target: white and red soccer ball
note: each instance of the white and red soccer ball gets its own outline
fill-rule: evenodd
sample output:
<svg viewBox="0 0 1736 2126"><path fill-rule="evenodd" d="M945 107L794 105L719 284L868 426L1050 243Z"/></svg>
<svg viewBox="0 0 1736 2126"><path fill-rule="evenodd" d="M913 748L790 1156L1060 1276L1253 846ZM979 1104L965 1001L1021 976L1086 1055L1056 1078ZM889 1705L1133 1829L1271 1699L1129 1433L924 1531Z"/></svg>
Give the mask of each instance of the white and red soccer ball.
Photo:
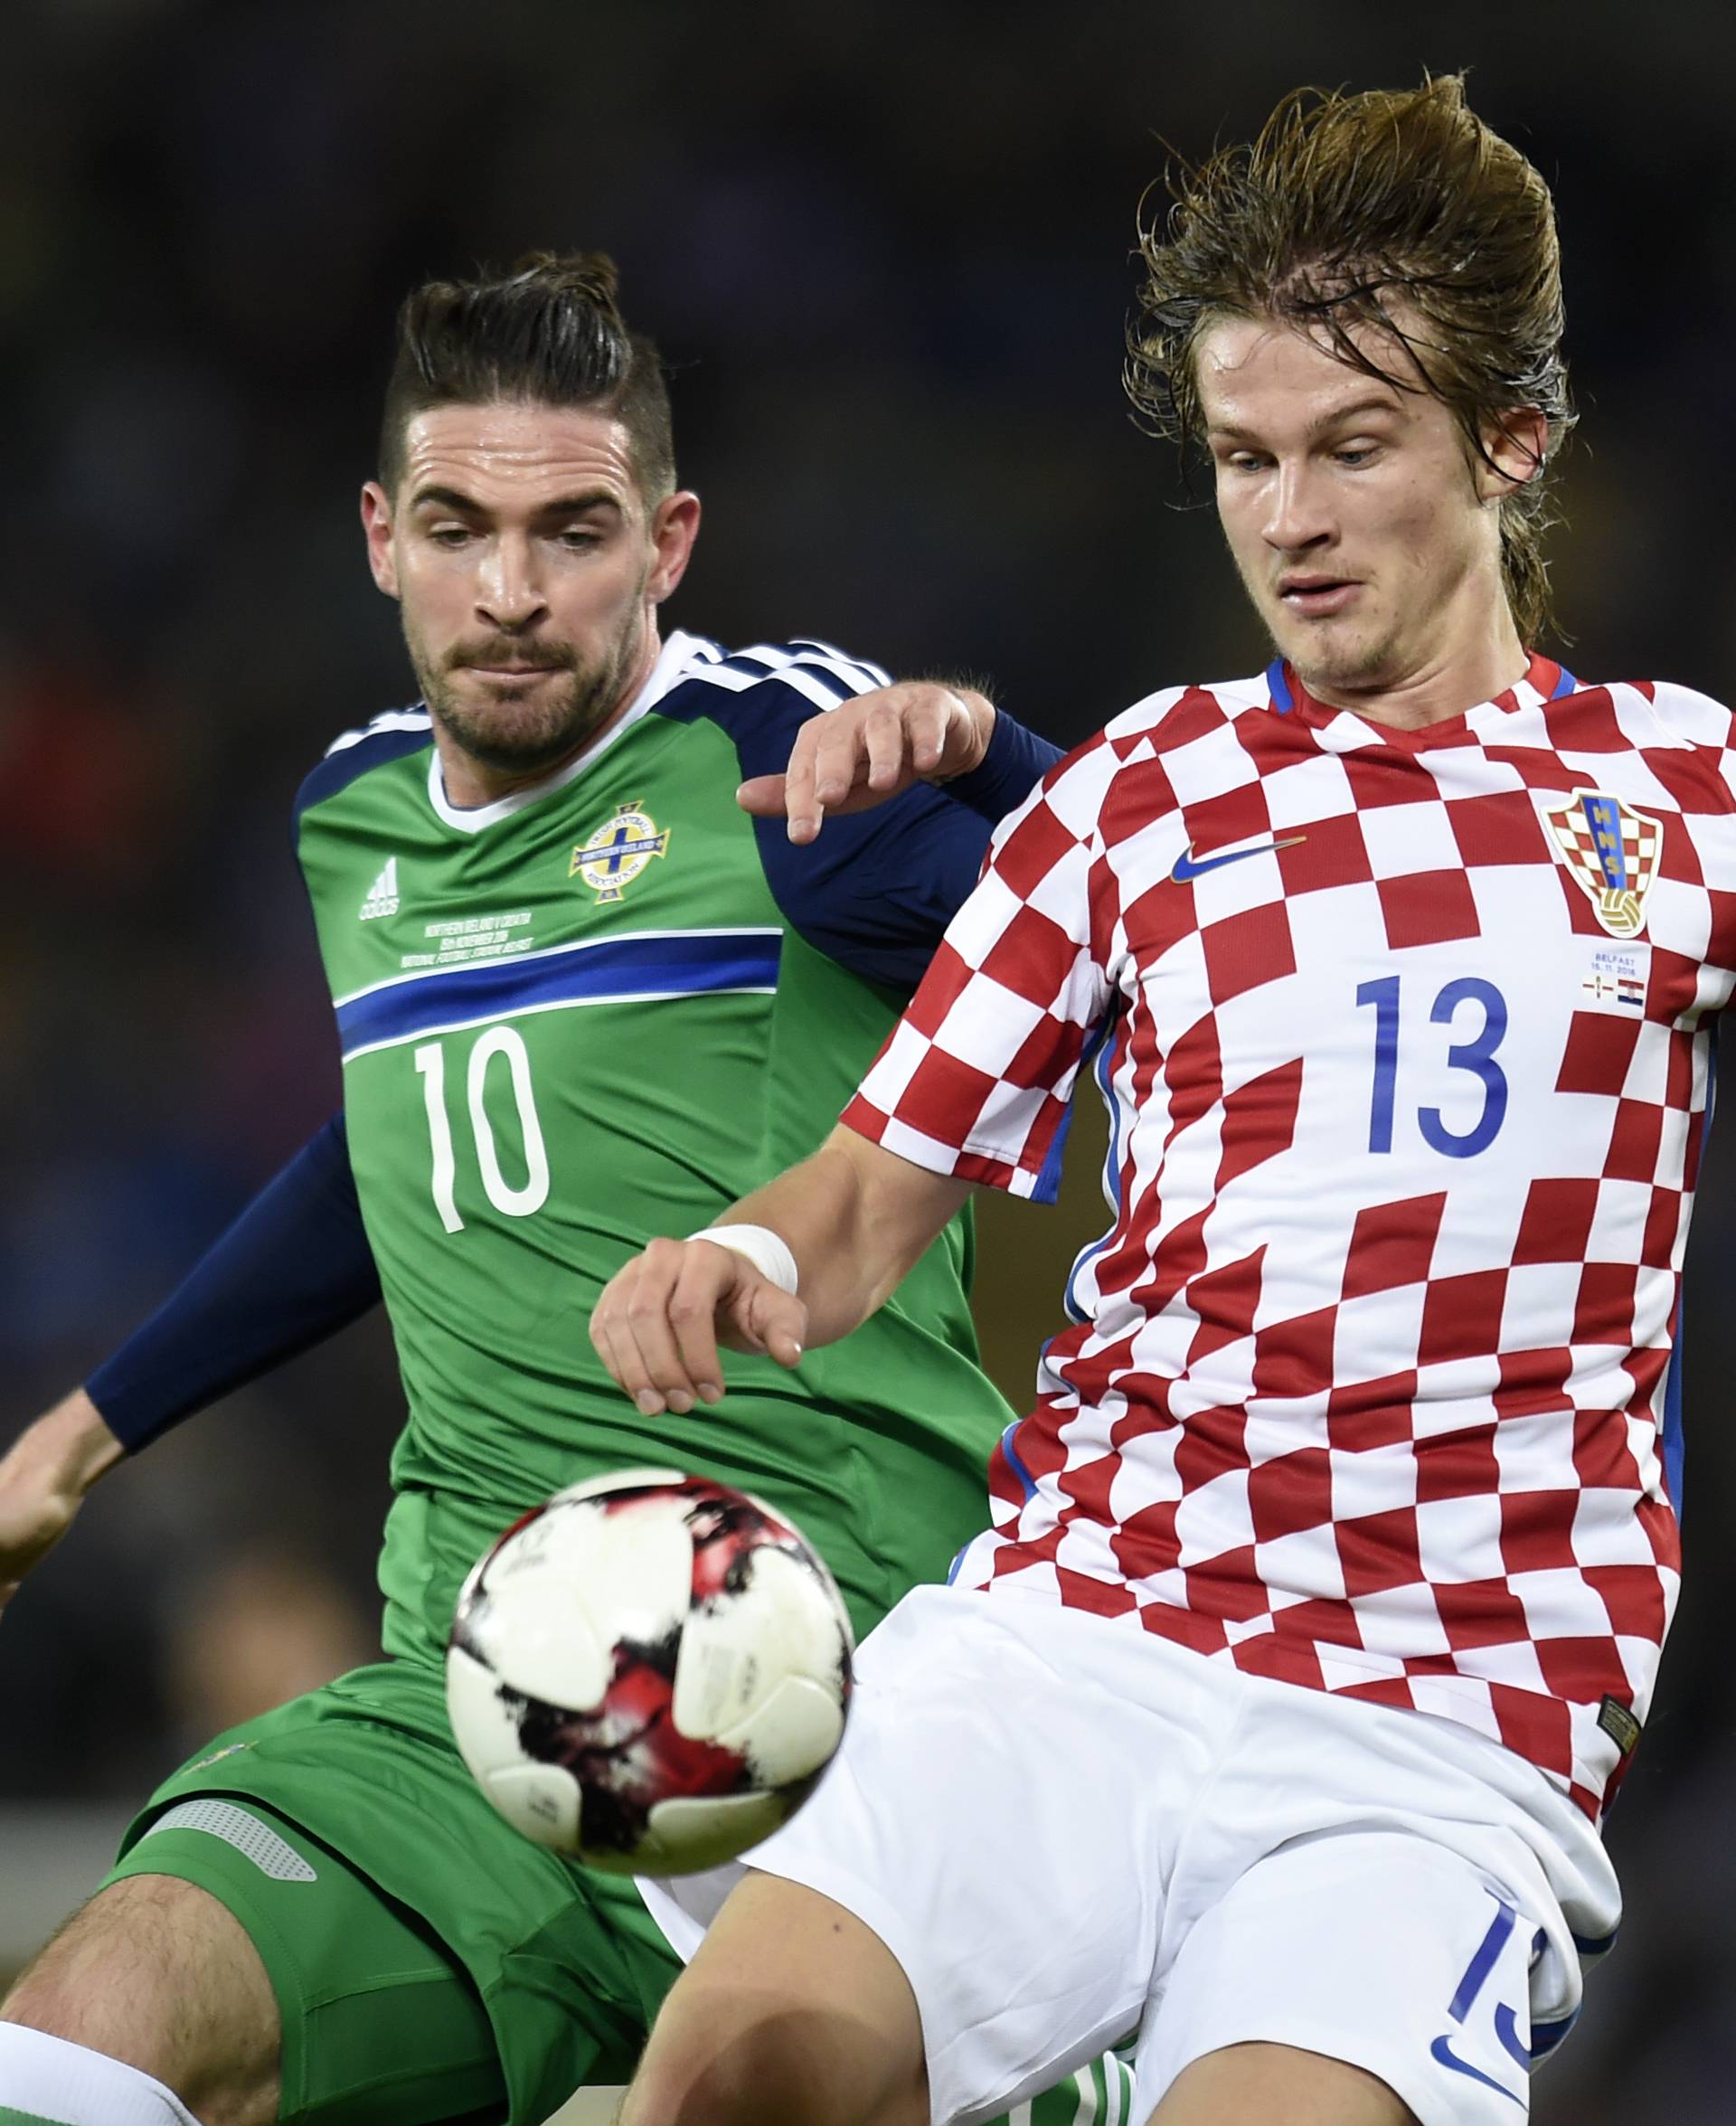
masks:
<svg viewBox="0 0 1736 2126"><path fill-rule="evenodd" d="M664 1470L627 1470L571 1487L524 1517L497 1541L468 1576L458 1603L447 1658L447 1696L454 1736L466 1763L503 1816L537 1842L609 1872L668 1875L718 1866L769 1835L799 1808L842 1740L851 1686L853 1646L848 1617L826 1567L795 1528L759 1501L722 1483Z"/></svg>

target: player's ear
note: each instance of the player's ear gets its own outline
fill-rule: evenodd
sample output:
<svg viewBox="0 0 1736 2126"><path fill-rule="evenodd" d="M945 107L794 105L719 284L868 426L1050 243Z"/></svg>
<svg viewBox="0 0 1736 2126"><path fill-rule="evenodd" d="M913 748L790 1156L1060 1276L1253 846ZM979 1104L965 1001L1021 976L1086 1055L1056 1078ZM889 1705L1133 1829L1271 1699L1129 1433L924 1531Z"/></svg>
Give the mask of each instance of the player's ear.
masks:
<svg viewBox="0 0 1736 2126"><path fill-rule="evenodd" d="M658 504L651 521L650 533L656 558L646 585L646 597L651 603L659 604L674 591L685 572L700 524L702 505L696 493L681 489Z"/></svg>
<svg viewBox="0 0 1736 2126"><path fill-rule="evenodd" d="M1482 431L1483 453L1475 465L1479 498L1484 501L1498 500L1537 476L1543 469L1548 448L1548 421L1543 412L1535 407L1510 410L1485 425Z"/></svg>
<svg viewBox="0 0 1736 2126"><path fill-rule="evenodd" d="M392 506L383 487L376 480L365 483L361 494L361 514L372 575L379 590L395 599L399 594L395 558L392 543Z"/></svg>

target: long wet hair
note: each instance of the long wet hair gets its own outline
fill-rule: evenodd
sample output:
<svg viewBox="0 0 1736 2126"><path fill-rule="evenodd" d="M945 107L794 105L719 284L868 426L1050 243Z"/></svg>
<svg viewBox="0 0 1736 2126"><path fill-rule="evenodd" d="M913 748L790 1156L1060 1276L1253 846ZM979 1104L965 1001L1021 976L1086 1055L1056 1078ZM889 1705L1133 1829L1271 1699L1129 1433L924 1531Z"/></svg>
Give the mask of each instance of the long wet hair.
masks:
<svg viewBox="0 0 1736 2126"><path fill-rule="evenodd" d="M1500 499L1503 583L1522 640L1532 645L1550 622L1549 587L1541 536L1552 517L1547 474L1575 419L1561 345L1564 322L1553 201L1538 170L1467 108L1461 77L1442 75L1412 90L1348 93L1301 89L1284 98L1252 144L1221 149L1197 168L1177 162L1167 179L1168 211L1141 218L1140 250L1146 274L1128 334L1126 386L1144 426L1185 449L1203 438L1194 359L1201 335L1222 318L1271 317L1321 335L1337 358L1403 390L1429 389L1453 412L1471 453L1491 464L1488 437L1516 411L1541 411L1547 436L1532 477Z"/></svg>

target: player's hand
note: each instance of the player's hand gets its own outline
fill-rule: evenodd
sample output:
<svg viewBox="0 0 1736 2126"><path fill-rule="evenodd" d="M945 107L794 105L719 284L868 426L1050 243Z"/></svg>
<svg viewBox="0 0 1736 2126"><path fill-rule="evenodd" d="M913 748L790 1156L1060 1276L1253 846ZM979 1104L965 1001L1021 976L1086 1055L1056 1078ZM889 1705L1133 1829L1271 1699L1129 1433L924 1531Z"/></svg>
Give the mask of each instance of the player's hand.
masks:
<svg viewBox="0 0 1736 2126"><path fill-rule="evenodd" d="M807 1311L800 1299L764 1277L744 1255L712 1241L655 1240L606 1285L590 1320L590 1340L610 1374L645 1415L691 1411L696 1400L712 1404L724 1394L719 1347L767 1356L789 1368L800 1362Z"/></svg>
<svg viewBox="0 0 1736 2126"><path fill-rule="evenodd" d="M122 1456L122 1447L81 1389L75 1391L30 1427L0 1461L0 1609L4 1609L26 1574L64 1535L92 1482Z"/></svg>
<svg viewBox="0 0 1736 2126"><path fill-rule="evenodd" d="M814 840L826 815L864 810L904 791L918 780L945 781L980 765L993 732L995 708L980 692L928 682L902 682L857 696L809 719L799 730L785 773L755 777L741 784L736 796L743 808L759 817L787 816L789 839L800 845Z"/></svg>

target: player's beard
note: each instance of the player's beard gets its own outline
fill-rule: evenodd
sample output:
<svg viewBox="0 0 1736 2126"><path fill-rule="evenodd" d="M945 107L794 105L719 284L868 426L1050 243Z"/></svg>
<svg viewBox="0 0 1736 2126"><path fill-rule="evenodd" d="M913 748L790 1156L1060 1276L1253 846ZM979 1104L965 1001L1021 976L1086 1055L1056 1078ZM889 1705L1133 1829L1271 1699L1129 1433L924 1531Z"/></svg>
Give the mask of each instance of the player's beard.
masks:
<svg viewBox="0 0 1736 2126"><path fill-rule="evenodd" d="M405 640L432 721L470 758L498 773L530 777L572 759L621 704L621 694L637 656L637 628L627 625L597 664L586 666L571 644L527 643L508 635L465 639L436 659L417 640L406 619ZM517 694L488 690L463 667L501 661L563 676Z"/></svg>

